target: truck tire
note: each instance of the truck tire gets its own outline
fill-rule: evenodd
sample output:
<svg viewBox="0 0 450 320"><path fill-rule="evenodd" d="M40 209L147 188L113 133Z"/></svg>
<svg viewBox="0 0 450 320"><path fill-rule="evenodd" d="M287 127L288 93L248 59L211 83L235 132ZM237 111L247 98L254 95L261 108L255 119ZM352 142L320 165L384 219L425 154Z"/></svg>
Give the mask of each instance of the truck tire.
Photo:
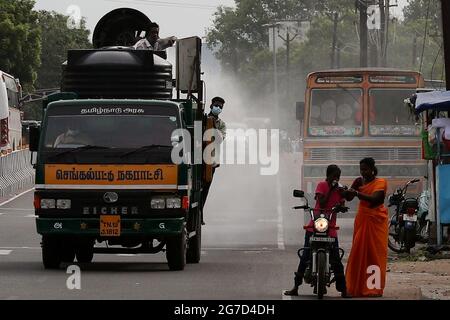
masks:
<svg viewBox="0 0 450 320"><path fill-rule="evenodd" d="M76 258L79 263L91 263L94 255L93 244L94 243L89 242L88 243L84 243L80 244L75 248Z"/></svg>
<svg viewBox="0 0 450 320"><path fill-rule="evenodd" d="M317 289L318 299L323 299L323 297L326 291L326 256L325 252L319 251L317 254Z"/></svg>
<svg viewBox="0 0 450 320"><path fill-rule="evenodd" d="M45 269L58 269L62 261L61 252L61 246L57 238L46 236L42 236L42 258L43 264Z"/></svg>
<svg viewBox="0 0 450 320"><path fill-rule="evenodd" d="M174 237L167 238L166 247L166 255L168 263L169 269L173 271L182 270L184 269L186 262L187 245L186 236L186 229L184 228L181 234Z"/></svg>
<svg viewBox="0 0 450 320"><path fill-rule="evenodd" d="M201 233L202 229L201 222L199 222L196 231L196 235L188 240L188 246L187 253L186 257L187 263L198 263L200 262L201 254Z"/></svg>
<svg viewBox="0 0 450 320"><path fill-rule="evenodd" d="M75 251L73 247L72 247L63 248L63 249L61 253L61 261L65 263L73 263L75 259Z"/></svg>

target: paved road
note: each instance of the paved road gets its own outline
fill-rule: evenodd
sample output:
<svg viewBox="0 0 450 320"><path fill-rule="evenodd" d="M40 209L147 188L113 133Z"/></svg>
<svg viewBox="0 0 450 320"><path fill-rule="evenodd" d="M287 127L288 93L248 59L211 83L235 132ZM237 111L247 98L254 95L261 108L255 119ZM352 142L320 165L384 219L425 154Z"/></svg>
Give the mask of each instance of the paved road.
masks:
<svg viewBox="0 0 450 320"><path fill-rule="evenodd" d="M289 209L298 201L292 198L292 189L300 187L299 166L299 155L283 155L278 176L260 176L258 166L222 166L217 172L206 207L202 259L200 264L186 266L185 271L173 272L168 270L164 253L153 255L95 255L93 264L81 265L81 290L69 290L66 286L66 266L58 270L44 270L41 260L40 236L36 234L32 205L33 193L29 192L12 201L0 206L0 299L212 299L283 299L282 291L292 286L292 276L297 264L296 248L303 236L303 231L298 230L303 221L302 214ZM341 220L341 241L344 247L350 247L352 219ZM311 288L302 288L300 299L314 299ZM335 290L331 289L329 294L336 295Z"/></svg>

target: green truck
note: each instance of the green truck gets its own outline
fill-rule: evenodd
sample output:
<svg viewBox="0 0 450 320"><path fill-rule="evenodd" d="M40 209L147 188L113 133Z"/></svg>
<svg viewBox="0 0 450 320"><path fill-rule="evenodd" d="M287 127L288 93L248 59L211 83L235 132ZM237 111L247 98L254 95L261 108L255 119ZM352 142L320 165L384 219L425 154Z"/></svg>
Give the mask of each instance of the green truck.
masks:
<svg viewBox="0 0 450 320"><path fill-rule="evenodd" d="M170 270L183 270L186 263L200 262L203 205L202 200L203 185L212 181L211 168L202 161L196 161L189 147L195 145L195 130L205 131L207 127L204 114L203 84L200 78L201 40L197 37L181 39L177 42L176 76L173 80L172 66L167 60L166 53L146 50L135 50L131 47L133 36L147 31L151 21L142 13L134 9L120 8L105 15L96 26L93 39L94 49L68 50L68 59L63 65L61 92L51 95L44 103L44 116L40 127L30 127L30 147L36 172L34 203L35 208L37 232L42 235L42 260L45 268L58 268L63 263L72 263L75 259L81 263L91 263L94 253L156 253L165 250ZM173 160L174 148L181 151L176 155L186 161L178 162ZM172 98L175 90L177 97Z"/></svg>

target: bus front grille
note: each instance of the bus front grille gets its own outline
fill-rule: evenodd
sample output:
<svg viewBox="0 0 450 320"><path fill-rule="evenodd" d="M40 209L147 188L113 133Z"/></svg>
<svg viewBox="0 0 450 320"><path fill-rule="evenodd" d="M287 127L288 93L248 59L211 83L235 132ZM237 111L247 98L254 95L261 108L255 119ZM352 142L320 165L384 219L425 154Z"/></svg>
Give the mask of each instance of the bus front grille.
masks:
<svg viewBox="0 0 450 320"><path fill-rule="evenodd" d="M346 161L344 160L352 161L359 160L366 157L371 157L379 161L394 161L403 160L401 161L410 160L418 160L422 159L421 148L367 148L361 147L363 148L314 148L310 149L310 155L308 160L321 161Z"/></svg>

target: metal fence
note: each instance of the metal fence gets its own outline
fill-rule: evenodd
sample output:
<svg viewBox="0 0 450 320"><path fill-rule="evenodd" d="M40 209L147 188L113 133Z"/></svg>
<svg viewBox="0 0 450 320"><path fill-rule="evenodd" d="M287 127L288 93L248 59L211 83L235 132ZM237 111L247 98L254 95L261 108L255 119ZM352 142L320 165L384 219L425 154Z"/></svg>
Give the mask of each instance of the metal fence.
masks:
<svg viewBox="0 0 450 320"><path fill-rule="evenodd" d="M31 187L34 185L34 169L31 163L31 152L28 150L22 150L20 151L16 151L0 157L0 198L9 196Z"/></svg>

